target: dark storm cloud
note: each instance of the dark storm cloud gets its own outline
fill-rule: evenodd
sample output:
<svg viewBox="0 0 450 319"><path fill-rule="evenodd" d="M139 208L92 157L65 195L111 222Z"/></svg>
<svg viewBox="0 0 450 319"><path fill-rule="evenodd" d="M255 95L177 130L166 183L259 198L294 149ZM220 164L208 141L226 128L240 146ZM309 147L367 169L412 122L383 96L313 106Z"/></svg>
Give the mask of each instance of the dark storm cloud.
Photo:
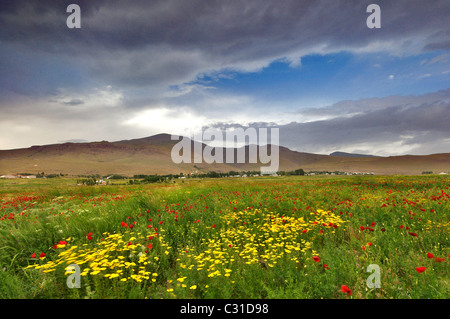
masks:
<svg viewBox="0 0 450 319"><path fill-rule="evenodd" d="M446 0L427 1L417 0L380 2L382 9L382 28L377 30L367 29L366 24L368 2L359 0L343 1L170 1L1 1L0 14L0 41L24 49L29 49L56 55L73 57L73 62L85 66L92 77L122 85L138 85L175 84L194 79L200 73L229 68L255 70L278 58L287 57L295 64L302 54L340 50L414 50L419 51L448 47L448 35L450 28L447 20L449 4ZM81 6L82 29L73 30L66 28L66 6L74 2ZM378 42L381 47L366 47Z"/></svg>
<svg viewBox="0 0 450 319"><path fill-rule="evenodd" d="M418 97L418 99L431 100L418 105L410 103L412 97L405 97L402 104L400 97L388 97L380 99L379 108L371 109L364 99L359 101L360 109L360 114L347 117L340 116L332 119L302 123L295 123L279 126L281 144L297 150L304 151L330 153L337 150L347 150L356 152L358 147L363 147L365 152L380 155L401 153L400 146L414 154L420 154L450 152L450 142L448 138L450 134L450 89L436 94L431 94L426 97ZM439 100L429 98L432 96L436 97L441 96ZM358 105L358 101L352 101L354 107ZM384 103L385 107L380 106Z"/></svg>
<svg viewBox="0 0 450 319"><path fill-rule="evenodd" d="M66 105L70 105L74 106L77 105L84 104L84 101L80 99L70 99L72 100L65 102L61 102Z"/></svg>
<svg viewBox="0 0 450 319"><path fill-rule="evenodd" d="M304 109L298 112L305 115L317 115L315 116L325 115L334 117L337 116L342 116L355 115L361 113L365 113L385 109L389 107L395 107L399 106L406 107L410 107L436 103L439 103L443 101L448 101L450 94L450 89L448 89L421 95L410 95L406 96L400 95L378 98L367 98L356 100L346 100L338 102L332 105L320 108L312 108Z"/></svg>
<svg viewBox="0 0 450 319"><path fill-rule="evenodd" d="M267 122L251 123L247 126L235 123L217 123L211 127L223 130L238 128L279 128L279 144L294 150L305 152L329 154L334 151L360 152L369 154L382 155L400 154L405 151L414 154L424 154L450 152L450 125L450 89L418 96L393 96L375 99L364 99L352 101L343 101L326 108L328 111L324 114L331 114L335 116L326 120L314 121L302 123L294 122L284 125L279 125ZM348 115L348 109L353 115ZM355 115L354 110L359 110Z"/></svg>
<svg viewBox="0 0 450 319"><path fill-rule="evenodd" d="M41 136L46 136L46 141L53 139L55 124L60 132L67 131L69 135L57 137L65 140L80 137L80 123L87 123L105 139L113 134L120 138L123 123L136 110L190 107L190 114L211 115L214 121L222 111L234 114L238 111L251 112L250 108L258 106L253 97L215 94L203 84L191 84L195 79L222 77L221 71L251 72L260 70L277 59L295 66L301 65L301 57L313 53L324 54L343 51L357 52L386 52L401 56L413 55L431 50L448 50L450 27L448 20L449 0L424 0L371 1L356 0L336 1L323 0L305 1L225 1L189 0L134 1L78 0L48 1L1 0L0 5L0 128L0 144L10 147L26 138L34 137L33 144L40 143ZM340 102L326 108L302 110L307 119L324 116L325 120L279 126L282 142L295 149L309 151L349 150L351 143L370 152L370 145L393 140L392 152L399 145L413 150L418 145L429 151L448 148L448 91L430 96L397 96ZM382 29L366 28L367 6L371 3L380 3ZM66 7L74 2L81 7L81 29L68 29ZM33 117L33 122L24 122L23 113ZM222 123L223 127L243 124ZM82 139L96 138L86 133ZM255 123L259 128L265 123Z"/></svg>

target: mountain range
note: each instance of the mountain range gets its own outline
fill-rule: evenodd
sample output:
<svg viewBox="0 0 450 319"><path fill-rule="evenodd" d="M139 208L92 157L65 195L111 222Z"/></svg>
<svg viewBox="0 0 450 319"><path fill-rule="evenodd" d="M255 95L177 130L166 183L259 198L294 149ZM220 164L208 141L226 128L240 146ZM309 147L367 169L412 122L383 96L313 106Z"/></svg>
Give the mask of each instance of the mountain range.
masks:
<svg viewBox="0 0 450 319"><path fill-rule="evenodd" d="M172 161L171 156L172 147L180 141L171 139L171 134L159 134L150 137L112 142L104 141L97 142L52 144L12 150L0 150L0 174L19 174L24 173L35 174L43 172L47 174L87 175L96 174L102 175L115 174L130 176L137 174L160 174L199 173L211 171L219 172L260 170L260 166L267 166L261 163L248 163L248 152L249 146L245 146L246 162L242 163L231 164L227 163L183 163L177 164ZM291 171L301 168L307 171L326 171L361 172L379 174L420 174L425 171L431 171L435 173L450 172L450 153L445 153L426 155L410 155L383 157L337 152L327 155L298 152L279 146L279 171ZM262 149L271 145L258 147L258 152ZM190 141L192 146L199 142ZM205 144L199 146L204 149Z"/></svg>

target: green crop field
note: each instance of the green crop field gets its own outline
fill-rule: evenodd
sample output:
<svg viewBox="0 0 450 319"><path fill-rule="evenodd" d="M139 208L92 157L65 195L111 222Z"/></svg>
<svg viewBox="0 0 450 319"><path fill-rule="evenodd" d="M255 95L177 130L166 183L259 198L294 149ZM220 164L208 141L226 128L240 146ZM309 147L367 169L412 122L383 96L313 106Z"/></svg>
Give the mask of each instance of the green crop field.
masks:
<svg viewBox="0 0 450 319"><path fill-rule="evenodd" d="M321 177L305 176L199 179L176 180L168 183L130 185L78 186L75 179L65 178L26 180L0 180L0 299L69 298L124 298L205 299L209 298L328 299L370 298L445 299L450 296L449 260L450 202L449 177L431 176L383 176Z"/></svg>

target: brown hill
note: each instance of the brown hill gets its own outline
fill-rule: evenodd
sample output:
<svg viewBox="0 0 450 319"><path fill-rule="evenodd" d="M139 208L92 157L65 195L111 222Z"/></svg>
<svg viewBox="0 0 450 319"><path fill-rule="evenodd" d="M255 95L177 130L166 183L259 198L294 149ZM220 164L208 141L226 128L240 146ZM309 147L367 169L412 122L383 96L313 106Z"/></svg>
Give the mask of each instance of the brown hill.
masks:
<svg viewBox="0 0 450 319"><path fill-rule="evenodd" d="M0 175L7 174L29 173L36 174L42 172L47 174L60 173L72 175L109 174L118 174L131 176L135 174L171 174L213 171L222 172L248 170L260 170L260 167L269 165L258 163L249 163L248 152L249 146L245 147L246 158L245 163L228 164L224 163L194 163L194 151L191 156L191 163L185 163L175 164L170 157L173 146L179 142L171 139L170 134L159 134L154 136L136 139L113 142L70 143L35 146L29 148L9 150L0 150ZM279 147L279 153L280 165L279 170L289 171L302 168L306 171L313 170L320 170L354 172L372 172L376 174L420 174L424 171L443 172L450 172L450 153L419 156L412 155L385 157L350 157L313 154L293 151L284 147ZM256 150L266 152L265 147L260 147ZM190 141L192 147L198 143ZM206 145L201 146L202 151Z"/></svg>

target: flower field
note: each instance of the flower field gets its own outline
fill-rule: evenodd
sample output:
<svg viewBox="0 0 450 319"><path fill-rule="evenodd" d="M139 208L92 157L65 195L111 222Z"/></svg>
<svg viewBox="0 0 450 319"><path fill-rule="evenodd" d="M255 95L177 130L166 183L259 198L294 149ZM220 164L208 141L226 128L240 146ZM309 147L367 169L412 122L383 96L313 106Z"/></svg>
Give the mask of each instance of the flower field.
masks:
<svg viewBox="0 0 450 319"><path fill-rule="evenodd" d="M71 179L50 180L41 185L42 181L29 181L22 185L11 185L9 180L0 182L0 298L177 298L278 298L331 299L370 298L445 299L450 296L449 262L450 202L449 178L443 176L290 177L191 179L163 184L96 186L79 186ZM379 266L379 287L369 286L367 267L374 264ZM79 275L80 287L69 287L67 283L75 275ZM78 274L73 265L79 266Z"/></svg>

